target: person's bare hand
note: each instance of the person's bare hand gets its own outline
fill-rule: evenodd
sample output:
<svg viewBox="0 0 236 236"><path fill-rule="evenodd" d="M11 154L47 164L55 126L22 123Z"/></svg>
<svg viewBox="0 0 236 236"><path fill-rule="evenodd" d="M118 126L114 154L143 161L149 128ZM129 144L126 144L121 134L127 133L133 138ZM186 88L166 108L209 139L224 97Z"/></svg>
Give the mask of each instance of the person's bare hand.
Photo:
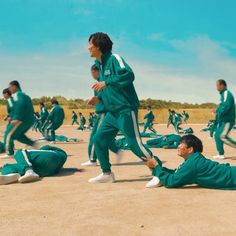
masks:
<svg viewBox="0 0 236 236"><path fill-rule="evenodd" d="M15 126L21 122L18 120L12 120L11 123L14 127Z"/></svg>
<svg viewBox="0 0 236 236"><path fill-rule="evenodd" d="M98 97L95 96L93 97L89 100L87 104L91 106L93 106L97 105L100 101Z"/></svg>
<svg viewBox="0 0 236 236"><path fill-rule="evenodd" d="M104 89L105 87L106 89L106 83L104 82L98 82L96 83L92 86L92 90L93 89L97 92L98 92Z"/></svg>
<svg viewBox="0 0 236 236"><path fill-rule="evenodd" d="M149 157L145 163L149 168L153 168L157 166L158 164L154 157L150 158Z"/></svg>

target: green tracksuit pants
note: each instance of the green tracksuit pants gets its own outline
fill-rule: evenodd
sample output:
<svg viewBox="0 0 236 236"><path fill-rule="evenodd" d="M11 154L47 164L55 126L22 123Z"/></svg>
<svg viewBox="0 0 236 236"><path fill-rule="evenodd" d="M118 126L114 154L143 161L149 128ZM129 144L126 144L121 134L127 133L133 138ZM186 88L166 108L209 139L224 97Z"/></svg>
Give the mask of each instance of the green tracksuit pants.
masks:
<svg viewBox="0 0 236 236"><path fill-rule="evenodd" d="M96 121L94 122L94 126L91 133L89 141L88 149L88 153L90 161L95 162L97 161L97 157L94 146L94 137L97 131L105 116L105 113L103 113L98 115ZM119 153L117 152L121 149L116 145L115 138L114 141L110 143L109 149L114 153Z"/></svg>
<svg viewBox="0 0 236 236"><path fill-rule="evenodd" d="M24 175L27 170L29 170L33 169L38 175L42 177L47 176L52 176L58 173L61 169L66 161L67 157L67 155L63 150L56 147L47 146L43 146L40 150L18 150L15 155L14 157L16 162L16 164L5 164L2 169L2 175L5 175L13 173L19 173L20 175Z"/></svg>
<svg viewBox="0 0 236 236"><path fill-rule="evenodd" d="M215 137L215 139L217 150L219 154L220 155L224 155L224 149L223 145L226 144L234 148L236 148L236 141L229 137L229 133L230 133L234 126L234 123L232 122L223 122L219 124L218 124L216 128Z"/></svg>
<svg viewBox="0 0 236 236"><path fill-rule="evenodd" d="M151 122L146 122L144 126L143 133L145 133L148 128L151 132L156 133L157 133L155 129L153 127L153 123Z"/></svg>
<svg viewBox="0 0 236 236"><path fill-rule="evenodd" d="M72 119L72 126L73 126L75 122L78 126L79 124L79 123L77 119Z"/></svg>
<svg viewBox="0 0 236 236"><path fill-rule="evenodd" d="M96 133L94 137L94 143L95 151L100 163L101 168L104 173L111 171L111 165L109 161L109 147L119 131L121 131L125 137L129 146L133 153L137 155L141 160L145 161L149 158L153 157L152 153L149 149L145 148L140 137L139 129L138 127L137 112L133 111L126 111L124 112L114 113L108 112L104 118Z"/></svg>
<svg viewBox="0 0 236 236"><path fill-rule="evenodd" d="M55 141L55 131L63 124L61 123L50 123L46 124L46 125L44 129L44 134L47 139L50 135L50 141Z"/></svg>
<svg viewBox="0 0 236 236"><path fill-rule="evenodd" d="M31 128L32 124L33 123L29 123L21 122L14 126L12 124L8 124L5 132L4 139L4 143L6 152L10 155L13 155L14 153L14 140L16 140L20 142L28 145L33 146L34 142L25 135L26 132Z"/></svg>
<svg viewBox="0 0 236 236"><path fill-rule="evenodd" d="M174 127L177 133L180 133L180 130L182 130L181 126L180 128L181 123L182 122L178 121L174 123Z"/></svg>

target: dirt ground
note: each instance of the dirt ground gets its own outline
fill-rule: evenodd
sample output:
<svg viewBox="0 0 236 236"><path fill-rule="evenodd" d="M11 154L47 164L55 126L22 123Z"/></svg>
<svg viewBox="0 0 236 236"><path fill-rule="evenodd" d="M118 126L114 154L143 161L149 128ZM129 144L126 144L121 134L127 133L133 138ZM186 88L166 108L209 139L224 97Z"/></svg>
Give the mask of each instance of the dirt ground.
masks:
<svg viewBox="0 0 236 236"><path fill-rule="evenodd" d="M82 169L80 164L87 160L87 144L89 135L89 131L81 132L70 126L63 126L57 133L71 137L83 138L85 142L78 144L55 144L66 150L69 156L65 168L60 175L48 178L44 178L38 182L26 184L16 184L0 186L0 197L1 201L0 214L0 235L14 236L29 235L59 236L108 235L125 235L134 236L145 235L171 236L182 235L199 236L236 235L236 216L234 210L236 206L236 192L232 191L213 190L200 188L196 186L191 186L179 189L167 189L163 187L152 189L145 188L145 183L151 179L149 170L130 152L126 151L121 165L113 165L113 170L116 176L116 183L102 184L91 184L86 180L100 173L99 167L88 167ZM183 160L176 155L176 150L152 149L155 155L165 162L165 166L172 168L177 167ZM210 133L198 132L205 125L192 125L196 135L200 137L204 144L204 153L208 158L216 153L214 140L208 138ZM220 162L228 162L236 166L236 150L226 147L226 153L227 159ZM161 133L172 133L173 129L166 129L165 125L157 125L156 129ZM41 136L30 131L29 136L36 138ZM14 160L0 160L0 165ZM111 154L111 161L115 164L115 156ZM68 168L80 168L79 172ZM3 125L0 129L2 135L4 129ZM16 148L24 147L17 143ZM233 135L236 139L236 131Z"/></svg>

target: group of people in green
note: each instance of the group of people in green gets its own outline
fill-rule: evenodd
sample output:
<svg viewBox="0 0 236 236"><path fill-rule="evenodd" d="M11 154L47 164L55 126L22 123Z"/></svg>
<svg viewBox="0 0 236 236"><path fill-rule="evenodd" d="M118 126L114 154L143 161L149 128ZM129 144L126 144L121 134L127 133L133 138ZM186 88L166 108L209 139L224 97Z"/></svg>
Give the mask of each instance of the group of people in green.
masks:
<svg viewBox="0 0 236 236"><path fill-rule="evenodd" d="M192 134L178 136L178 144L177 152L184 160L183 164L176 169L169 169L164 167L163 163L158 157L154 155L148 146L143 144L140 133L138 123L138 116L139 100L133 83L135 79L135 75L131 68L123 58L117 54L112 54L112 49L113 43L108 35L104 33L99 32L92 34L89 38L89 50L90 56L96 58L95 63L91 69L92 77L97 80L92 87L95 95L89 100L88 105L95 106L97 117L92 130L88 147L89 161L82 164L85 166L95 166L99 160L102 173L95 177L89 179L89 183L100 183L115 182L115 176L112 171L109 156L109 150L116 152L119 159L120 153L120 149L115 139L118 133L121 132L125 139L125 143L132 152L151 170L152 178L146 185L147 188L151 188L163 186L170 188L175 188L187 185L194 184L207 188L222 189L236 189L236 167L225 164L221 164L206 158L203 154L203 145L200 139ZM38 150L30 151L20 150L16 152L15 156L16 164L4 165L0 178L0 184L8 183L12 181L27 182L43 176L53 175L59 171L66 160L66 153L59 149L46 146ZM227 88L227 83L223 80L217 80L217 88L221 97L221 101L215 112L216 116L216 127L215 138L218 154L215 158L224 159L224 143L236 148L236 143L229 135L235 123L235 104L233 95ZM33 124L33 114L32 103L28 96L24 94L25 98L25 103L23 107L18 106L17 102L21 101L23 96L19 86L13 83L17 90L18 96L15 96L11 86L9 88L13 94L9 104L9 108L11 120L6 132L6 150L13 150L8 148L11 140L17 139L34 147L35 142L27 138L24 134ZM178 133L181 118L181 114L171 110L168 125L172 124ZM149 128L152 132L156 132L152 126L154 120L154 116L149 107L147 118L147 123L143 129ZM54 166L47 163L52 161L58 165L52 170L48 170L46 166ZM27 108L27 116L23 117L24 112ZM186 122L189 116L184 112ZM50 155L54 157L49 159ZM45 156L41 155L43 152Z"/></svg>
<svg viewBox="0 0 236 236"><path fill-rule="evenodd" d="M89 114L88 121L88 127L86 127L86 123L87 121L84 115L80 112L79 113L80 122L78 122L78 116L76 112L74 111L72 111L72 115L71 118L72 122L71 125L77 124L79 126L78 129L79 130L80 130L84 131L86 128L90 130L93 129L95 121L96 121L97 117L97 116L94 112L90 112Z"/></svg>

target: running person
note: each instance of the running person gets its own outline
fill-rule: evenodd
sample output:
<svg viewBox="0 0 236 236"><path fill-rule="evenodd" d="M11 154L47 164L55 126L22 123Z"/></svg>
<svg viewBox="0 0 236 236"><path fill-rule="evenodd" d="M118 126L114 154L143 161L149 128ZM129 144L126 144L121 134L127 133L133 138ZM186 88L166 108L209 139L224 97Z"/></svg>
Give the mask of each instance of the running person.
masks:
<svg viewBox="0 0 236 236"><path fill-rule="evenodd" d="M7 153L6 157L13 157L14 153L14 141L16 140L22 143L32 146L34 146L36 143L27 137L25 134L32 126L34 122L34 111L31 99L30 97L21 91L20 85L18 81L12 81L9 85L9 90L11 91L13 104L11 115L11 120L5 132L4 139L5 149Z"/></svg>
<svg viewBox="0 0 236 236"><path fill-rule="evenodd" d="M75 122L78 126L79 125L78 121L78 117L76 113L74 112L76 111L72 111L72 119L71 117L72 121L72 126L73 126Z"/></svg>
<svg viewBox="0 0 236 236"><path fill-rule="evenodd" d="M189 120L189 114L184 110L182 114L184 117L184 121L183 121L186 125L187 123L188 118Z"/></svg>
<svg viewBox="0 0 236 236"><path fill-rule="evenodd" d="M147 128L154 133L158 133L157 132L153 127L153 122L155 119L155 117L150 106L147 107L148 112L144 117L145 120L146 118L146 122L144 126L143 133L145 133L147 129Z"/></svg>
<svg viewBox="0 0 236 236"><path fill-rule="evenodd" d="M89 160L81 164L83 166L96 166L97 164L97 157L94 146L94 137L99 127L103 120L106 113L104 105L100 102L95 106L95 110L97 114L97 115L96 119L92 122L94 122L94 126L90 135L90 137L88 147L88 152ZM117 154L117 161L118 165L121 161L122 157L122 152L120 149L116 144L115 139L111 144L109 148L113 153ZM94 79L98 81L99 81L99 70L96 64L94 64L91 68L91 74ZM95 94L96 96L96 91ZM95 116L94 114L93 117Z"/></svg>
<svg viewBox="0 0 236 236"><path fill-rule="evenodd" d="M232 139L229 135L235 124L235 102L233 94L227 89L227 86L226 81L221 79L216 82L217 90L219 91L220 95L220 103L216 111L216 122L217 124L215 134L215 138L216 146L218 153L219 154L213 157L213 158L218 159L224 159L224 144L226 144L234 148L236 148L236 141Z"/></svg>
<svg viewBox="0 0 236 236"><path fill-rule="evenodd" d="M171 124L174 126L173 115L173 114L171 109L168 109L169 115L168 113L168 118L167 127L168 129Z"/></svg>
<svg viewBox="0 0 236 236"><path fill-rule="evenodd" d="M52 99L51 102L53 107L50 112L46 121L43 128L43 132L46 138L50 141L55 142L55 132L63 123L65 116L63 108L61 107L56 99Z"/></svg>
<svg viewBox="0 0 236 236"><path fill-rule="evenodd" d="M79 113L80 119L80 127L79 125L78 130L82 130L83 131L85 129L86 119L82 113L81 112Z"/></svg>
<svg viewBox="0 0 236 236"><path fill-rule="evenodd" d="M4 121L7 121L7 119L10 124L10 121L13 109L13 99L11 95L11 93L9 89L10 88L7 88L3 90L3 97L6 102L7 114L7 115L4 119Z"/></svg>
<svg viewBox="0 0 236 236"><path fill-rule="evenodd" d="M90 56L97 58L96 63L99 69L100 78L103 80L98 82L93 85L93 89L98 92L98 96L93 98L89 101L89 105L96 105L101 101L105 107L107 113L103 120L94 137L94 141L95 151L99 160L102 171L102 174L89 180L89 182L94 183L114 182L115 178L113 172L111 172L111 165L109 161L109 147L119 131L123 133L132 151L149 166L150 161L154 159L152 152L148 149L144 147L140 136L137 117L138 113L139 101L133 84L134 78L134 73L127 63L118 55L111 52L113 43L107 34L101 33L95 33L90 36L89 41L89 46Z"/></svg>

